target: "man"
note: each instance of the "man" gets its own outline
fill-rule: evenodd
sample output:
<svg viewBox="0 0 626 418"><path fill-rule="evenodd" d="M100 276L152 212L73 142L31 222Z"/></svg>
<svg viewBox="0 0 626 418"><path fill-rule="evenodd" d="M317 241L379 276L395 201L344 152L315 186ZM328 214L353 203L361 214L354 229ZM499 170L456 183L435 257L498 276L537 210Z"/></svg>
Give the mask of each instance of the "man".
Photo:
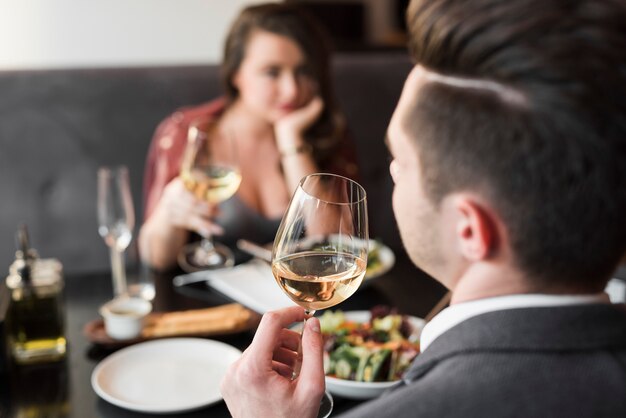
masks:
<svg viewBox="0 0 626 418"><path fill-rule="evenodd" d="M350 417L626 416L626 309L611 305L603 290L626 247L626 24L626 6L619 0L413 0L407 14L412 53L417 64L409 76L388 130L388 142L393 159L390 170L395 183L393 206L403 241L413 262L453 291L451 306L433 319L422 332L422 352L405 376L404 384L389 394L350 411ZM303 363L300 377L292 382L286 376L294 341L283 328L304 316L299 308L266 314L252 344L222 383L224 397L233 416L315 416L323 382L319 322L309 319L303 337Z"/></svg>

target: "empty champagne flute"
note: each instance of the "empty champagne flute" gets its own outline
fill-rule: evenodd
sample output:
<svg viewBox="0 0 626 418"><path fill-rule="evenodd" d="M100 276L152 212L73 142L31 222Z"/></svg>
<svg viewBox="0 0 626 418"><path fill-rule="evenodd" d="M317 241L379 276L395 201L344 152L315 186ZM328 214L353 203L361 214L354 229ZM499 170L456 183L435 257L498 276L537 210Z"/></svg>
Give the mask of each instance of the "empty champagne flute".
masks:
<svg viewBox="0 0 626 418"><path fill-rule="evenodd" d="M316 310L331 307L350 297L360 286L366 271L368 248L368 228L366 192L359 184L347 178L330 174L317 173L307 176L301 180L283 217L275 239L272 254L272 271L279 286L294 302L304 308L307 316L313 315ZM318 416L328 416L332 409L332 399L326 391ZM298 347L298 360L294 366L292 378L297 378L301 364L301 347Z"/></svg>
<svg viewBox="0 0 626 418"><path fill-rule="evenodd" d="M116 167L101 167L98 171L98 196L97 207L99 227L99 233L109 247L111 260L114 296L120 296L128 294L124 256L124 252L132 240L132 232L135 224L133 203L130 189L128 169L124 166Z"/></svg>
<svg viewBox="0 0 626 418"><path fill-rule="evenodd" d="M212 121L204 119L197 119L190 124L187 143L182 163L180 175L186 188L198 198L216 205L232 197L238 189L241 182L241 175L239 170L235 143L230 135L220 135L216 130L217 125ZM224 245L213 242L212 237L203 236L200 242L186 245L179 255L179 263L185 270L192 271L232 266L234 262L234 256L231 250Z"/></svg>

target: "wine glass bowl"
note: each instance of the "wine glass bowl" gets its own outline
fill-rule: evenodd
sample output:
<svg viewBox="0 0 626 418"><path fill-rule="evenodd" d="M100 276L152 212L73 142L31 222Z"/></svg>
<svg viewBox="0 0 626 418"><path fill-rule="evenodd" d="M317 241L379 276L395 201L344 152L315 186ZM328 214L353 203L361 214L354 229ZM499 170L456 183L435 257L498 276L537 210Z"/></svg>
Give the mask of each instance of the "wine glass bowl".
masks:
<svg viewBox="0 0 626 418"><path fill-rule="evenodd" d="M228 135L220 134L217 130L217 124L213 121L206 119L196 119L190 123L187 142L181 166L180 176L186 188L197 198L216 205L232 197L237 191L241 182L241 175L238 165L234 140ZM234 255L228 247L213 242L212 237L203 237L199 243L192 243L184 246L178 258L180 264L185 270L194 271L232 266L234 262Z"/></svg>
<svg viewBox="0 0 626 418"><path fill-rule="evenodd" d="M365 274L366 261L349 253L325 249L320 246L318 250L303 251L291 256L287 256L273 264L273 272L279 285L288 296L297 304L303 307L310 314L315 311L333 306L350 297L359 287Z"/></svg>
<svg viewBox="0 0 626 418"><path fill-rule="evenodd" d="M366 271L368 248L368 235L366 193L359 184L347 178L330 174L314 174L303 178L294 194L277 233L272 254L272 270L278 284L291 299L311 314L316 310L331 307L350 297L360 286Z"/></svg>
<svg viewBox="0 0 626 418"><path fill-rule="evenodd" d="M235 194L241 181L241 176L236 169L225 167L214 166L203 168L195 167L190 170L186 170L181 173L184 186L195 195L199 199L212 203L219 203L228 199Z"/></svg>
<svg viewBox="0 0 626 418"><path fill-rule="evenodd" d="M104 240L107 246L117 249L119 251L124 251L129 245L132 239L132 232L127 222L123 220L119 220L112 225L101 224L99 227L99 233Z"/></svg>

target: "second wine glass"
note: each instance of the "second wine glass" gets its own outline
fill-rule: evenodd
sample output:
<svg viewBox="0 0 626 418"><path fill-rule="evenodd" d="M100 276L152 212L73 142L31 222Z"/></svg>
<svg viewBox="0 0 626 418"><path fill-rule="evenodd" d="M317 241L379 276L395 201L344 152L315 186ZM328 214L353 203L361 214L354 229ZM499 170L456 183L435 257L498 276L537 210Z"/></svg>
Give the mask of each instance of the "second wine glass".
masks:
<svg viewBox="0 0 626 418"><path fill-rule="evenodd" d="M196 119L190 124L187 143L182 163L180 175L186 188L198 198L216 205L232 197L238 189L241 182L241 176L238 164L236 148L233 138L229 135L222 135L217 132L217 125L212 121L204 119ZM193 271L231 266L235 263L232 251L228 247L214 242L210 236L204 236L199 243L193 243L184 247L179 257L179 264L188 271Z"/></svg>
<svg viewBox="0 0 626 418"><path fill-rule="evenodd" d="M350 297L360 286L366 271L368 248L368 227L366 193L359 184L345 177L324 173L308 175L301 180L291 200L277 233L272 252L272 271L278 284L291 300L305 309L306 316L312 316L316 310L331 307ZM327 392L320 409L319 416L328 416L332 409L332 400ZM299 347L297 361L293 368L293 379L299 374L301 363L301 347Z"/></svg>
<svg viewBox="0 0 626 418"><path fill-rule="evenodd" d="M131 242L135 219L132 197L130 189L128 169L124 166L117 167L100 167L98 171L98 196L97 209L99 226L98 231L110 250L114 296L128 295L124 257L124 252Z"/></svg>

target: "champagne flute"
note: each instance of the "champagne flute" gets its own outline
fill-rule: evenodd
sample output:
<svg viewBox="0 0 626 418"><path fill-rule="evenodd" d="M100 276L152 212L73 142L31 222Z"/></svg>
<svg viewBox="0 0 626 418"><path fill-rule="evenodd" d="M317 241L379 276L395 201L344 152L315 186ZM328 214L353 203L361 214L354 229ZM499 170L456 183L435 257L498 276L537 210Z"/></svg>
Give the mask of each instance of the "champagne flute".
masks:
<svg viewBox="0 0 626 418"><path fill-rule="evenodd" d="M235 143L229 135L219 135L216 131L216 124L210 120L202 119L195 119L190 125L188 133L188 139L182 163L180 175L186 188L198 198L213 204L218 204L232 197L238 189L241 182L241 175L238 167ZM213 242L212 238L204 236L199 243L193 243L185 246L179 256L179 263L187 270L193 271L233 266L234 262L234 256L231 250L224 245Z"/></svg>
<svg viewBox="0 0 626 418"><path fill-rule="evenodd" d="M294 302L304 308L307 317L313 315L316 310L331 307L350 297L360 286L366 271L368 248L368 228L366 194L364 189L357 183L347 178L330 174L319 173L304 177L300 182L283 217L275 239L272 254L272 271L279 286ZM327 391L321 405L319 416L328 416L332 409L332 399ZM301 365L301 345L291 378L297 378Z"/></svg>
<svg viewBox="0 0 626 418"><path fill-rule="evenodd" d="M98 171L98 196L97 207L99 227L99 233L109 247L111 260L114 296L128 295L124 257L124 252L131 242L135 219L132 197L130 190L128 170L124 165L117 167L100 167Z"/></svg>

